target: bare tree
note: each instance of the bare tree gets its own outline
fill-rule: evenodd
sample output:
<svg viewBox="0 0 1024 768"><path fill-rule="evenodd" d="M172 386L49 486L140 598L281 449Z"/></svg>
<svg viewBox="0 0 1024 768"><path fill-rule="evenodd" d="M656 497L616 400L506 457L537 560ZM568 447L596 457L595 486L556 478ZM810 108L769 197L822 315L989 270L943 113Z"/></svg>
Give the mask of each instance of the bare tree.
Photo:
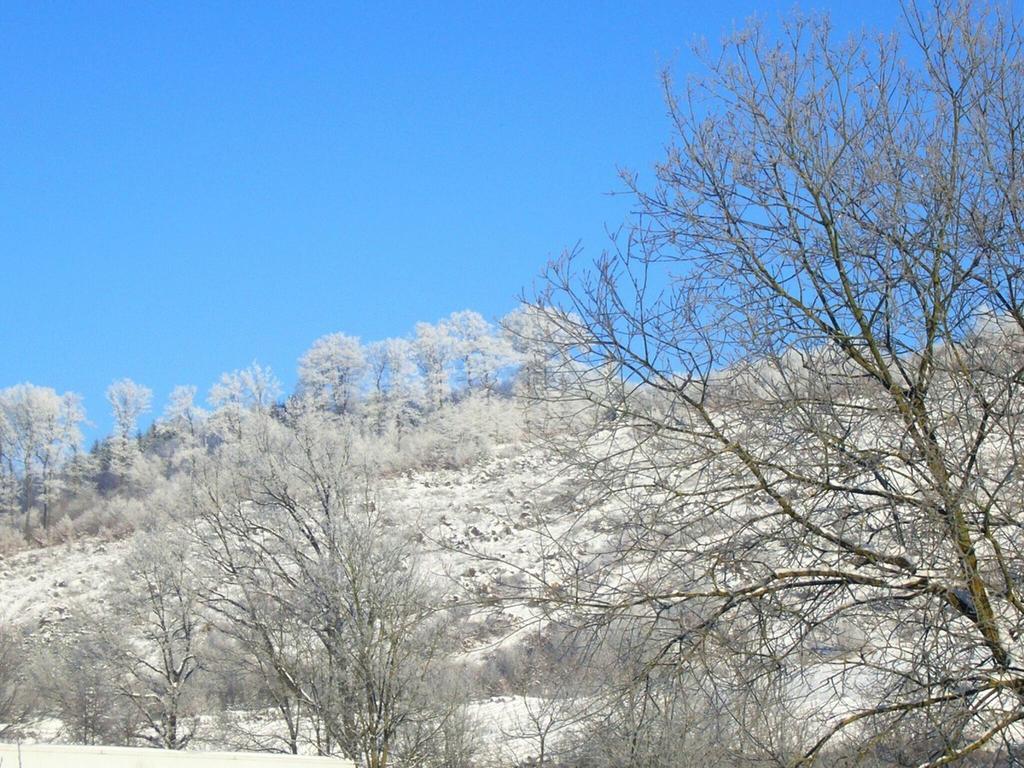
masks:
<svg viewBox="0 0 1024 768"><path fill-rule="evenodd" d="M33 667L32 680L39 699L39 711L54 718L60 723L61 735L74 743L89 745L99 744L130 745L138 734L139 724L136 711L118 692L118 680L123 671L111 662L111 649L106 639L98 632L92 619L77 615L64 626L62 636L40 651Z"/></svg>
<svg viewBox="0 0 1024 768"><path fill-rule="evenodd" d="M264 644L258 631L239 624L228 625L227 644L223 642L211 665L216 688L221 697L220 739L233 748L245 751L280 752L297 755L309 742L309 736L316 726L314 715L289 683L291 678L288 669L276 664L275 649L280 646ZM244 698L226 702L224 694L240 687L244 690Z"/></svg>
<svg viewBox="0 0 1024 768"><path fill-rule="evenodd" d="M26 723L31 713L31 703L29 699L26 670L27 653L15 629L5 624L0 624L0 739L8 738L17 733Z"/></svg>
<svg viewBox="0 0 1024 768"><path fill-rule="evenodd" d="M590 709L593 699L593 671L586 658L579 656L575 637L550 628L525 634L513 645L506 646L491 659L495 672L500 673L502 690L513 695L497 725L502 741L491 746L497 748L501 759L511 765L529 764L538 766L576 764L583 753L573 745L575 732L588 730L594 714Z"/></svg>
<svg viewBox="0 0 1024 768"><path fill-rule="evenodd" d="M560 423L549 430L586 483L584 511L549 528L539 598L550 608L593 624L631 623L648 638L639 648L645 669L680 668L712 676L774 676L781 695L801 704L809 734L799 748L808 763L843 745L863 744L895 722L917 716L933 720L945 738L914 755L921 764L941 765L982 750L1006 749L1024 712L1021 503L1024 481L1020 452L1024 367L1022 123L1024 96L1020 26L999 7L939 0L905 7L903 35L836 41L825 18L795 18L775 40L756 24L734 35L719 54L705 55L708 71L679 91L665 78L674 139L651 190L626 174L639 211L623 237L590 269L575 252L551 269L550 291L533 304L544 319L560 389L542 389Z"/></svg>
<svg viewBox="0 0 1024 768"><path fill-rule="evenodd" d="M217 575L205 600L220 628L246 646L309 717L319 753L354 756L371 768L384 768L399 759L423 761L425 748L441 742L456 708L436 696L430 685L438 669L447 632L442 613L430 595L430 585L419 570L409 539L393 526L366 491L366 483L350 454L350 437L335 420L318 411L303 411L286 426L265 412L252 411L245 423L240 441L226 443L196 468L196 537L210 570Z"/></svg>
<svg viewBox="0 0 1024 768"><path fill-rule="evenodd" d="M184 749L193 738L199 725L197 673L201 670L204 623L200 613L198 585L188 567L189 553L182 540L172 529L161 534L139 534L123 565L118 584L127 589L115 599L114 616L104 618L98 630L106 651L108 665L114 670L113 683L117 692L136 712L140 723L139 737L152 745L166 749Z"/></svg>

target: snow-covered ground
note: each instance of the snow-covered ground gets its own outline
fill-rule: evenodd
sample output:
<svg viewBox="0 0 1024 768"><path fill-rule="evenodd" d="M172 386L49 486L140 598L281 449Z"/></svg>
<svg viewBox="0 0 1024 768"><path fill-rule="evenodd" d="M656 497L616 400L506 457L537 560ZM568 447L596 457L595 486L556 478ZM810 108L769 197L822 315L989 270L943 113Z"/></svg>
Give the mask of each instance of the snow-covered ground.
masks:
<svg viewBox="0 0 1024 768"><path fill-rule="evenodd" d="M0 620L44 632L66 618L74 605L86 606L100 613L110 587L110 573L123 557L129 545L123 541L110 542L93 539L83 539L46 548L28 550L5 557L0 556Z"/></svg>
<svg viewBox="0 0 1024 768"><path fill-rule="evenodd" d="M22 745L0 744L0 767L25 768L311 768L324 767L345 768L353 763L334 758L248 753L196 752L135 748L61 745Z"/></svg>

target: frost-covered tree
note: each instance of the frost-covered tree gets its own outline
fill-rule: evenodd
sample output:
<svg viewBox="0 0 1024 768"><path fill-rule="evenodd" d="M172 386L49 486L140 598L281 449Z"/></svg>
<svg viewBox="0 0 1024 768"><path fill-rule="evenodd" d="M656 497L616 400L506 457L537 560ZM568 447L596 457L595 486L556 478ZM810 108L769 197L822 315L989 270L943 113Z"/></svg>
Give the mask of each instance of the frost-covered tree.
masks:
<svg viewBox="0 0 1024 768"><path fill-rule="evenodd" d="M106 389L106 398L111 406L115 424L115 435L125 441L131 440L138 428L138 421L141 415L149 411L152 401L152 390L135 382L128 377L114 382Z"/></svg>
<svg viewBox="0 0 1024 768"><path fill-rule="evenodd" d="M54 389L25 383L0 391L0 421L4 438L4 455L3 468L19 485L18 496L26 530L30 528L31 510L38 507L42 525L47 528L52 505L63 490L60 471L66 462L79 450L82 438L80 427L85 418L80 396L73 393L57 394Z"/></svg>
<svg viewBox="0 0 1024 768"><path fill-rule="evenodd" d="M423 322L417 324L415 330L414 351L415 360L421 372L424 390L424 404L428 409L439 409L449 398L451 393L451 365L454 359L455 349L450 327L445 320L434 324Z"/></svg>
<svg viewBox="0 0 1024 768"><path fill-rule="evenodd" d="M336 414L352 413L356 406L362 379L367 367L365 351L359 339L342 333L334 333L318 338L299 360L299 394L318 407Z"/></svg>
<svg viewBox="0 0 1024 768"><path fill-rule="evenodd" d="M111 407L114 420L114 430L112 450L112 464L116 474L123 475L131 465L138 446L134 439L138 429L139 417L150 410L152 399L152 390L127 378L114 381L106 390L106 398Z"/></svg>
<svg viewBox="0 0 1024 768"><path fill-rule="evenodd" d="M561 358L563 349L569 348L570 337L559 330L559 325L551 320L545 311L524 303L501 319L502 332L513 351L516 366L515 381L517 391L525 396L535 395L549 389L556 389L558 385L555 374L564 367L567 361Z"/></svg>
<svg viewBox="0 0 1024 768"><path fill-rule="evenodd" d="M197 389L194 385L179 385L174 388L170 395L162 417L162 423L178 434L193 439L197 437L202 421L206 414L202 408L196 405L195 400Z"/></svg>
<svg viewBox="0 0 1024 768"><path fill-rule="evenodd" d="M12 514L20 508L19 495L21 485L16 468L16 444L13 426L9 424L6 416L2 408L0 408L0 509L5 513Z"/></svg>
<svg viewBox="0 0 1024 768"><path fill-rule="evenodd" d="M446 322L452 339L452 352L460 367L462 380L466 390L492 392L499 382L502 373L515 363L514 351L506 338L478 313L471 310L463 310L452 314Z"/></svg>
<svg viewBox="0 0 1024 768"><path fill-rule="evenodd" d="M421 384L417 377L417 368L413 358L413 344L406 339L392 338L370 344L366 350L370 384L367 407L368 415L377 434L382 435L392 430L399 434L410 426L415 402L420 398Z"/></svg>
<svg viewBox="0 0 1024 768"><path fill-rule="evenodd" d="M236 438L240 436L243 422L247 413L266 414L275 406L282 391L281 385L270 368L254 362L247 368L223 374L215 385L211 388L208 399L216 410L211 416L211 425L214 430L222 429Z"/></svg>
<svg viewBox="0 0 1024 768"><path fill-rule="evenodd" d="M211 387L208 400L215 408L235 407L243 409L252 409L263 412L273 407L282 391L281 385L270 368L255 362L246 368L222 374L218 382Z"/></svg>

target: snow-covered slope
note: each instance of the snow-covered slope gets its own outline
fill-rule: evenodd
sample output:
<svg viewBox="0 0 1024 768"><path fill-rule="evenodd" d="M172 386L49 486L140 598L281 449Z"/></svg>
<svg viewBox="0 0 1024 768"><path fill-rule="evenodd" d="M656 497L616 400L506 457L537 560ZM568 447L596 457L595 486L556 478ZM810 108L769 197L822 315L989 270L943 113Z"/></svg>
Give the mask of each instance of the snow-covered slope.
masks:
<svg viewBox="0 0 1024 768"><path fill-rule="evenodd" d="M69 615L71 608L76 604L101 612L109 590L111 572L127 550L127 543L123 541L109 541L88 538L45 548L28 550L5 557L0 556L0 618L30 631L47 632Z"/></svg>

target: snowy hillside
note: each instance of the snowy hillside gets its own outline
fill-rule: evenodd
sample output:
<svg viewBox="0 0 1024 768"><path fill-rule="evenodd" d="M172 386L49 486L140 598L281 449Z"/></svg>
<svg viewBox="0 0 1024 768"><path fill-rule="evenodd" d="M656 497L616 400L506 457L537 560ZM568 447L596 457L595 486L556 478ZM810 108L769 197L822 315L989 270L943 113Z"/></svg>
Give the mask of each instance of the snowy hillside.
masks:
<svg viewBox="0 0 1024 768"><path fill-rule="evenodd" d="M384 511L390 527L418 543L419 558L443 600L464 606L459 648L452 658L479 670L488 666L497 649L514 647L522 634L538 630L538 615L516 603L503 603L491 598L522 581L520 574L534 563L538 551L537 526L564 503L570 490L567 478L560 473L560 462L543 450L516 441L497 445L490 455L458 468L408 469L383 478L374 491L375 504ZM29 646L44 649L80 632L79 616L103 617L123 591L124 560L133 549L132 534L122 538L82 536L46 547L32 547L0 557L0 598L8 625L23 635ZM481 755L491 755L497 766L514 754L525 760L532 751L523 698L502 693L512 684L490 674L492 695L483 687L468 711L482 738ZM204 748L235 747L236 742L222 743L217 736L219 728L211 714L195 737ZM52 718L24 731L27 737L66 740L70 735Z"/></svg>

